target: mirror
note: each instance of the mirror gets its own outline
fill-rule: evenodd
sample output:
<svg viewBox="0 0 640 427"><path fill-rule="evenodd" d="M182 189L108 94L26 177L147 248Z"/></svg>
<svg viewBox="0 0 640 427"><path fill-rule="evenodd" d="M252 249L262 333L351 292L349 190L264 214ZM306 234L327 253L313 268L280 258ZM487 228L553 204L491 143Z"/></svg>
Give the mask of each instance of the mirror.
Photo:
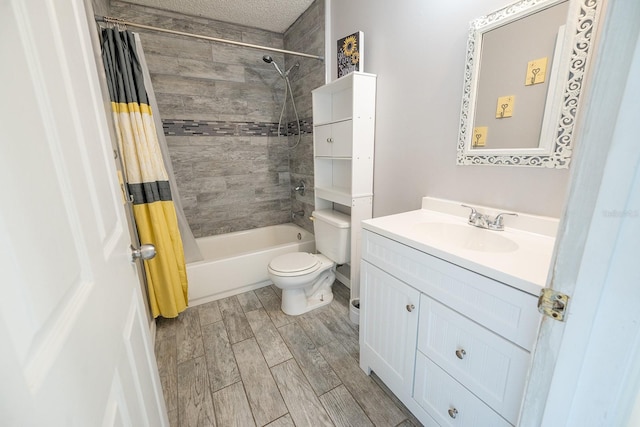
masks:
<svg viewBox="0 0 640 427"><path fill-rule="evenodd" d="M572 135L592 44L600 0L522 0L471 22L468 40L457 155L457 165L494 165L568 168L572 150Z"/></svg>

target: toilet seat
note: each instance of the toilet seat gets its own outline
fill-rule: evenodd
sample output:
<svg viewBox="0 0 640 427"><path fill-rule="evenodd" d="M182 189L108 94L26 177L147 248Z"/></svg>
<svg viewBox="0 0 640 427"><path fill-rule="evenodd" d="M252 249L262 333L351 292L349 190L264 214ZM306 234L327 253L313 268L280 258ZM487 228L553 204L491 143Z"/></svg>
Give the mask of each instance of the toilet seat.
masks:
<svg viewBox="0 0 640 427"><path fill-rule="evenodd" d="M274 274L281 276L299 276L314 272L320 267L321 263L319 259L313 254L302 252L294 252L281 255L273 259L269 264L269 269Z"/></svg>

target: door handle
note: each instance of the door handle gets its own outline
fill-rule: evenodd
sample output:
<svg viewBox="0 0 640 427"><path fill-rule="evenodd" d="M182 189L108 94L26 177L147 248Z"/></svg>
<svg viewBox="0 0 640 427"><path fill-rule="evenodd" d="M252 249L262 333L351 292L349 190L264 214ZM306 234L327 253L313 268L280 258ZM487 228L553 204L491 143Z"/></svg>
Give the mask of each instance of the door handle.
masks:
<svg viewBox="0 0 640 427"><path fill-rule="evenodd" d="M142 244L139 248L135 248L132 244L130 247L130 261L135 261L136 259L147 260L154 258L156 254L156 250L154 244Z"/></svg>

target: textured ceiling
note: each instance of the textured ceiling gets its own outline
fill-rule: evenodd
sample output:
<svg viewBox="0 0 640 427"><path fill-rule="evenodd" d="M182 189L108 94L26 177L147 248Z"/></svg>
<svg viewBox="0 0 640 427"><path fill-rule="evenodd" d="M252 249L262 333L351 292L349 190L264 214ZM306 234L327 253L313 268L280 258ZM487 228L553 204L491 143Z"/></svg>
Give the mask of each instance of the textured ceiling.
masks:
<svg viewBox="0 0 640 427"><path fill-rule="evenodd" d="M196 16L253 27L280 33L284 33L311 4L314 0L126 0L127 2L181 13Z"/></svg>

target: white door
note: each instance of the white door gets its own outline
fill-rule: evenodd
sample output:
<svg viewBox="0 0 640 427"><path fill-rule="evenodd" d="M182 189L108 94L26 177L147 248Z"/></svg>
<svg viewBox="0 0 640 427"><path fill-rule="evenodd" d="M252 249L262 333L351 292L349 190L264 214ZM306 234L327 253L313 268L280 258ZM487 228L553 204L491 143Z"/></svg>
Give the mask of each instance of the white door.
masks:
<svg viewBox="0 0 640 427"><path fill-rule="evenodd" d="M595 62L590 66L594 73L583 115L576 155L572 163L572 180L567 211L561 224L551 285L555 289L571 296L565 323L546 318L541 325L520 421L520 427L561 426L640 426L640 418L637 412L632 416L633 405L640 405L640 273L638 267L640 244L640 145L638 141L638 121L640 105L640 4L637 0L608 3Z"/></svg>
<svg viewBox="0 0 640 427"><path fill-rule="evenodd" d="M7 0L0 2L0 97L1 103L0 178L1 191L0 216L0 423L4 426L168 426L162 394L135 266L128 261L129 236L111 148L109 133L83 0Z"/></svg>

